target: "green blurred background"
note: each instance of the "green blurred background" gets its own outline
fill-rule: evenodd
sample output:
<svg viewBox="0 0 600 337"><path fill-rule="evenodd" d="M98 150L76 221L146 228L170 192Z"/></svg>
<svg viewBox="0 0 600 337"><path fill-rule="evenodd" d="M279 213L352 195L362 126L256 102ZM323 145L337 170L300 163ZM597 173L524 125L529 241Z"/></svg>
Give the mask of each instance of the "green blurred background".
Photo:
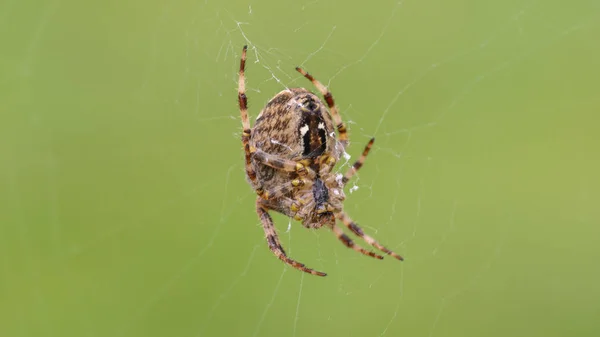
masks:
<svg viewBox="0 0 600 337"><path fill-rule="evenodd" d="M349 4L343 1L102 1L9 1L0 2L0 161L0 336L600 336L599 153L600 4L596 1L387 1ZM269 98L287 86L311 86L293 70L300 63L331 88L351 131L350 153L355 159L370 136L377 136L376 145L346 201L346 211L372 235L407 258L403 264L391 259L376 261L343 247L328 230L311 231L280 215L274 216L283 243L292 257L330 275L322 279L287 268L268 251L254 207L254 196L244 177L236 92L240 50L244 44L250 45L247 80L252 121Z"/></svg>

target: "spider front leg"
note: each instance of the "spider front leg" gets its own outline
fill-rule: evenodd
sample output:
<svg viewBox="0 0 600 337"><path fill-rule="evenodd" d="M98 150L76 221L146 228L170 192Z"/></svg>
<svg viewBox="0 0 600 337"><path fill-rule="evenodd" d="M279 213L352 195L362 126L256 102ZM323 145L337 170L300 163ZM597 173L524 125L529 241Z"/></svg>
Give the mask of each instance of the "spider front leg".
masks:
<svg viewBox="0 0 600 337"><path fill-rule="evenodd" d="M346 227L351 230L354 234L360 237L372 246L401 261L404 261L403 257L397 254L380 244L375 239L368 235L364 233L362 229L355 223L352 220L345 212L336 213L336 217L343 222Z"/></svg>
<svg viewBox="0 0 600 337"><path fill-rule="evenodd" d="M365 147L361 155L357 161L353 164L351 168L349 168L342 179L342 182L344 186L356 173L363 165L365 160L371 149L374 142L375 138L371 138L371 139Z"/></svg>
<svg viewBox="0 0 600 337"><path fill-rule="evenodd" d="M319 276L325 276L328 274L305 267L305 265L287 257L286 253L281 245L272 219L268 212L268 208L262 202L260 198L257 198L256 205L256 210L261 221L269 248L273 253L276 256L285 263L290 266L304 272Z"/></svg>

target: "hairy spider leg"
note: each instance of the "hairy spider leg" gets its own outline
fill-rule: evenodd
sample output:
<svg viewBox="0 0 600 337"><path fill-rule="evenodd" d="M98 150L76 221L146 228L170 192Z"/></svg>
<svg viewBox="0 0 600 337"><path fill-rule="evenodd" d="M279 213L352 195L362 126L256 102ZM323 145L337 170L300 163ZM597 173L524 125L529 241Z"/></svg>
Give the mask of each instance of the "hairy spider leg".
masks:
<svg viewBox="0 0 600 337"><path fill-rule="evenodd" d="M375 239L368 235L364 233L362 229L354 222L352 220L345 212L336 213L336 217L343 222L346 227L351 230L354 234L360 237L372 246L401 261L404 261L403 257L397 254L380 244Z"/></svg>
<svg viewBox="0 0 600 337"><path fill-rule="evenodd" d="M242 143L245 153L245 167L246 173L251 182L254 183L257 179L255 171L251 164L251 155L249 143L251 134L250 122L249 122L247 106L247 98L245 88L245 68L247 48L246 44L243 48L240 63L238 86L238 102L241 115L242 125Z"/></svg>
<svg viewBox="0 0 600 337"><path fill-rule="evenodd" d="M293 190L299 187L312 187L312 182L302 178L296 178L270 190L266 190L261 193L257 192L263 199L268 200L277 199L283 197Z"/></svg>
<svg viewBox="0 0 600 337"><path fill-rule="evenodd" d="M375 252L369 251L355 244L352 239L349 238L342 230L342 229L334 224L331 228L333 232L343 244L352 249L356 251L365 255L367 255L377 259L383 259L383 256L376 254Z"/></svg>
<svg viewBox="0 0 600 337"><path fill-rule="evenodd" d="M348 184L347 183L356 173L363 165L365 160L371 149L374 142L375 138L371 138L371 139L367 144L358 160L353 164L351 168L349 168L342 179L343 186L344 185Z"/></svg>
<svg viewBox="0 0 600 337"><path fill-rule="evenodd" d="M294 268L313 275L320 276L326 276L326 273L320 272L307 267L303 264L296 261L288 257L280 243L272 218L268 213L268 209L261 203L261 199L257 197L256 210L262 223L266 238L269 248L273 253L276 256L286 264Z"/></svg>

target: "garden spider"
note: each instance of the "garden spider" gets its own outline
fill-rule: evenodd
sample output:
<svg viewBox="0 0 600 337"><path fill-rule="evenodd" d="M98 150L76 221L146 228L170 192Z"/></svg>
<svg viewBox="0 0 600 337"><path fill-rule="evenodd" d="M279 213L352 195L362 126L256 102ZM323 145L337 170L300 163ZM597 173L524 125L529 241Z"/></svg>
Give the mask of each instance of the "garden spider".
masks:
<svg viewBox="0 0 600 337"><path fill-rule="evenodd" d="M296 70L313 83L323 96L329 111L318 97L304 88L291 88L281 91L271 99L257 117L254 128L251 128L247 111L247 99L245 91L245 67L247 46L244 46L240 62L238 96L239 105L243 129L242 134L242 142L245 153L245 168L247 179L258 196L256 200L256 210L261 221L269 248L283 262L297 269L317 276L326 276L326 274L309 268L287 256L280 242L272 219L268 211L273 210L300 221L305 227L317 229L323 226L329 227L342 243L358 252L382 260L382 256L356 245L336 224L336 219L341 221L349 230L372 246L399 260L404 260L401 256L384 247L373 238L365 233L343 210L343 202L345 198L343 187L361 167L373 144L374 138L369 141L360 157L344 175L332 173L333 168L348 145L348 137L346 127L342 121L332 96L326 87L301 68L297 66ZM339 134L339 142L336 138L335 128Z"/></svg>

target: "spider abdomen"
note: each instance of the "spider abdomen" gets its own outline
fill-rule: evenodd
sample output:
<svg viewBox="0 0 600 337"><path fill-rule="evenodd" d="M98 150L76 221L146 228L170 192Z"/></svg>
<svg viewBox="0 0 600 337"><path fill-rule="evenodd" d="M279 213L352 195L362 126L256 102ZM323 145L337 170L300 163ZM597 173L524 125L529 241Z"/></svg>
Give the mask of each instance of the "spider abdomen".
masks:
<svg viewBox="0 0 600 337"><path fill-rule="evenodd" d="M326 153L337 159L341 150L337 143L331 116L329 112L317 96L303 88L290 88L280 92L268 102L257 118L249 142L250 146L281 158L293 160L313 160ZM289 174L262 164L252 158L252 164L259 179L252 184L254 189L262 188L266 190L274 188L294 178L294 174ZM256 184L259 180L261 185Z"/></svg>

